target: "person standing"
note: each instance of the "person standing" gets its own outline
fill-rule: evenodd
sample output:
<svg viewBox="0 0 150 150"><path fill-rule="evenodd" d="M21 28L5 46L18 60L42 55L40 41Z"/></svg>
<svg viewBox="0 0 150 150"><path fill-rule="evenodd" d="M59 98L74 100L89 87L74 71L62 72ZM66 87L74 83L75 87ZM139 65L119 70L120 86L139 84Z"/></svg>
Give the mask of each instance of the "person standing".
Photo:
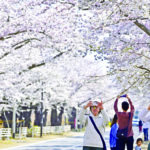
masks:
<svg viewBox="0 0 150 150"><path fill-rule="evenodd" d="M117 119L118 121L117 115L115 114L111 124L110 137L109 141L111 150L117 150L117 143L116 145L117 141L117 136L116 136L118 128Z"/></svg>
<svg viewBox="0 0 150 150"><path fill-rule="evenodd" d="M139 117L142 121L146 121L150 123L150 103L148 107L149 108L144 109L139 113ZM148 138L149 142L147 150L150 150L150 125L149 125L148 129L149 135L148 133Z"/></svg>
<svg viewBox="0 0 150 150"><path fill-rule="evenodd" d="M143 124L141 120L139 120L139 132L141 133L142 132L142 128Z"/></svg>
<svg viewBox="0 0 150 150"><path fill-rule="evenodd" d="M118 109L118 101L120 97L121 96L118 96L114 104L114 109L117 115L118 119L118 127L119 125L118 130L122 131L121 130L127 129L127 133L125 134L127 134L124 138L120 137L119 136L117 141L118 149L116 150L125 150L125 145L127 145L127 150L133 150L133 145L134 141L133 136L132 121L134 113L134 107L132 103L132 102L128 96L129 95L125 95L125 96L128 100L128 103L127 101L123 101L122 104L122 108L123 112L119 112ZM130 112L127 112L129 108L129 103L130 105L130 110L131 108Z"/></svg>
<svg viewBox="0 0 150 150"><path fill-rule="evenodd" d="M148 141L148 129L150 125L149 121L143 121L143 129L144 137L144 141Z"/></svg>
<svg viewBox="0 0 150 150"><path fill-rule="evenodd" d="M108 118L107 114L104 109L103 106L102 102L93 101L95 102L90 101L88 104L84 106L81 112L79 117L80 121L80 123L86 126L86 128L83 141L83 150L106 150L106 147L104 147L104 140L103 142L104 137L105 127L108 123L109 122L109 118ZM102 136L102 138L100 137L95 128L93 124L93 122L94 122L97 128ZM87 107L88 108L90 108L90 114L86 114ZM92 121L91 119L92 117Z"/></svg>

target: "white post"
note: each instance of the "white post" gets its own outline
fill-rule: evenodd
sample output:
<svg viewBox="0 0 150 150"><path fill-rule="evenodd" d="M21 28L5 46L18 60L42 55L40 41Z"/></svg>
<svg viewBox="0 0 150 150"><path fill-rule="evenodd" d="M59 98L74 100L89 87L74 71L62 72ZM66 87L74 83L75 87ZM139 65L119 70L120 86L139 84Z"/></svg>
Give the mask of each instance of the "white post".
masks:
<svg viewBox="0 0 150 150"><path fill-rule="evenodd" d="M15 138L16 126L16 105L14 105L13 108L13 119L12 126L13 134L13 138Z"/></svg>
<svg viewBox="0 0 150 150"><path fill-rule="evenodd" d="M78 109L76 107L76 112L75 125L75 130L78 131Z"/></svg>
<svg viewBox="0 0 150 150"><path fill-rule="evenodd" d="M21 125L19 128L19 139L21 139L22 132L21 129Z"/></svg>
<svg viewBox="0 0 150 150"><path fill-rule="evenodd" d="M5 109L4 112L4 116L6 120L7 126L9 129L9 125L7 117L5 113Z"/></svg>

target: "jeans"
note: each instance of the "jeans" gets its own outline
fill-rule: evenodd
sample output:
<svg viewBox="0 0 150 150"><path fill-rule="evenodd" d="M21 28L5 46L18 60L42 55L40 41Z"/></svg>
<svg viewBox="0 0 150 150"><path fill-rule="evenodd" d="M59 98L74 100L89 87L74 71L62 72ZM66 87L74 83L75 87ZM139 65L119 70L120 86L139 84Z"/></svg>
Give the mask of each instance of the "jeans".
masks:
<svg viewBox="0 0 150 150"><path fill-rule="evenodd" d="M142 126L139 126L139 132L142 132Z"/></svg>
<svg viewBox="0 0 150 150"><path fill-rule="evenodd" d="M125 145L127 145L127 150L133 150L133 146L134 140L132 135L131 137L130 137L123 139L118 139L117 142L117 150L125 150Z"/></svg>
<svg viewBox="0 0 150 150"><path fill-rule="evenodd" d="M103 148L93 147L83 146L83 150L103 150Z"/></svg>
<svg viewBox="0 0 150 150"><path fill-rule="evenodd" d="M148 141L148 128L143 128L144 136L144 141Z"/></svg>
<svg viewBox="0 0 150 150"><path fill-rule="evenodd" d="M111 147L111 150L117 150L117 148L115 147Z"/></svg>

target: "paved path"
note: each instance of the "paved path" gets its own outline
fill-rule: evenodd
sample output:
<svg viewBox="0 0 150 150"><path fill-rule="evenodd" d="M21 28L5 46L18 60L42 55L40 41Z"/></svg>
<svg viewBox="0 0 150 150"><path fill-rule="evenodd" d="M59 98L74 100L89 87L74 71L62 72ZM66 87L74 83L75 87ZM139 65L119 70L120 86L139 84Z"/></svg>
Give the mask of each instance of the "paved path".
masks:
<svg viewBox="0 0 150 150"><path fill-rule="evenodd" d="M9 148L6 150L82 150L83 134L84 133L79 133L79 135L77 136L62 138L55 139L51 140L43 141L35 144L31 144L26 146L20 146L13 148ZM111 150L109 148L109 128L106 129L105 139L107 147L107 150ZM138 129L137 127L134 127L134 135L135 141L138 136L139 136ZM146 150L145 148L141 150Z"/></svg>
<svg viewBox="0 0 150 150"><path fill-rule="evenodd" d="M20 146L12 148L8 148L7 150L82 150L82 145L83 133L79 133L79 136L76 136L64 138L59 138L51 140L49 140L41 142L35 144L31 144L27 146Z"/></svg>

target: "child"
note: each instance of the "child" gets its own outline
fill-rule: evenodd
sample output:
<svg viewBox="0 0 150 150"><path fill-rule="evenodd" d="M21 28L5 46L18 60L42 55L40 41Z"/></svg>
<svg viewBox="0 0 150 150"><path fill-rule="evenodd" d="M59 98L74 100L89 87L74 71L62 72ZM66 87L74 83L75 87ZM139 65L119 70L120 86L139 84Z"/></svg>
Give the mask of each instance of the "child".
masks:
<svg viewBox="0 0 150 150"><path fill-rule="evenodd" d="M118 128L117 119L117 115L115 114L111 124L110 138L110 140L109 141L111 150L117 150L117 144L116 146L117 141L116 143L117 139L116 135Z"/></svg>
<svg viewBox="0 0 150 150"><path fill-rule="evenodd" d="M135 150L141 150L141 146L143 142L142 138L138 138L136 142L137 146L136 145Z"/></svg>
<svg viewBox="0 0 150 150"><path fill-rule="evenodd" d="M105 127L108 124L109 120L109 119L103 107L102 102L93 101L95 102L90 101L87 105L84 106L81 112L80 116L80 120L81 124L87 125L86 126L86 128L84 136L83 146L83 150L101 150L105 149L105 145L103 139L105 138L101 138L97 132L92 122L91 117L92 117L94 122L97 127L97 128L100 132L102 136L103 137L104 137ZM86 114L87 107L88 108L90 108L90 114Z"/></svg>

